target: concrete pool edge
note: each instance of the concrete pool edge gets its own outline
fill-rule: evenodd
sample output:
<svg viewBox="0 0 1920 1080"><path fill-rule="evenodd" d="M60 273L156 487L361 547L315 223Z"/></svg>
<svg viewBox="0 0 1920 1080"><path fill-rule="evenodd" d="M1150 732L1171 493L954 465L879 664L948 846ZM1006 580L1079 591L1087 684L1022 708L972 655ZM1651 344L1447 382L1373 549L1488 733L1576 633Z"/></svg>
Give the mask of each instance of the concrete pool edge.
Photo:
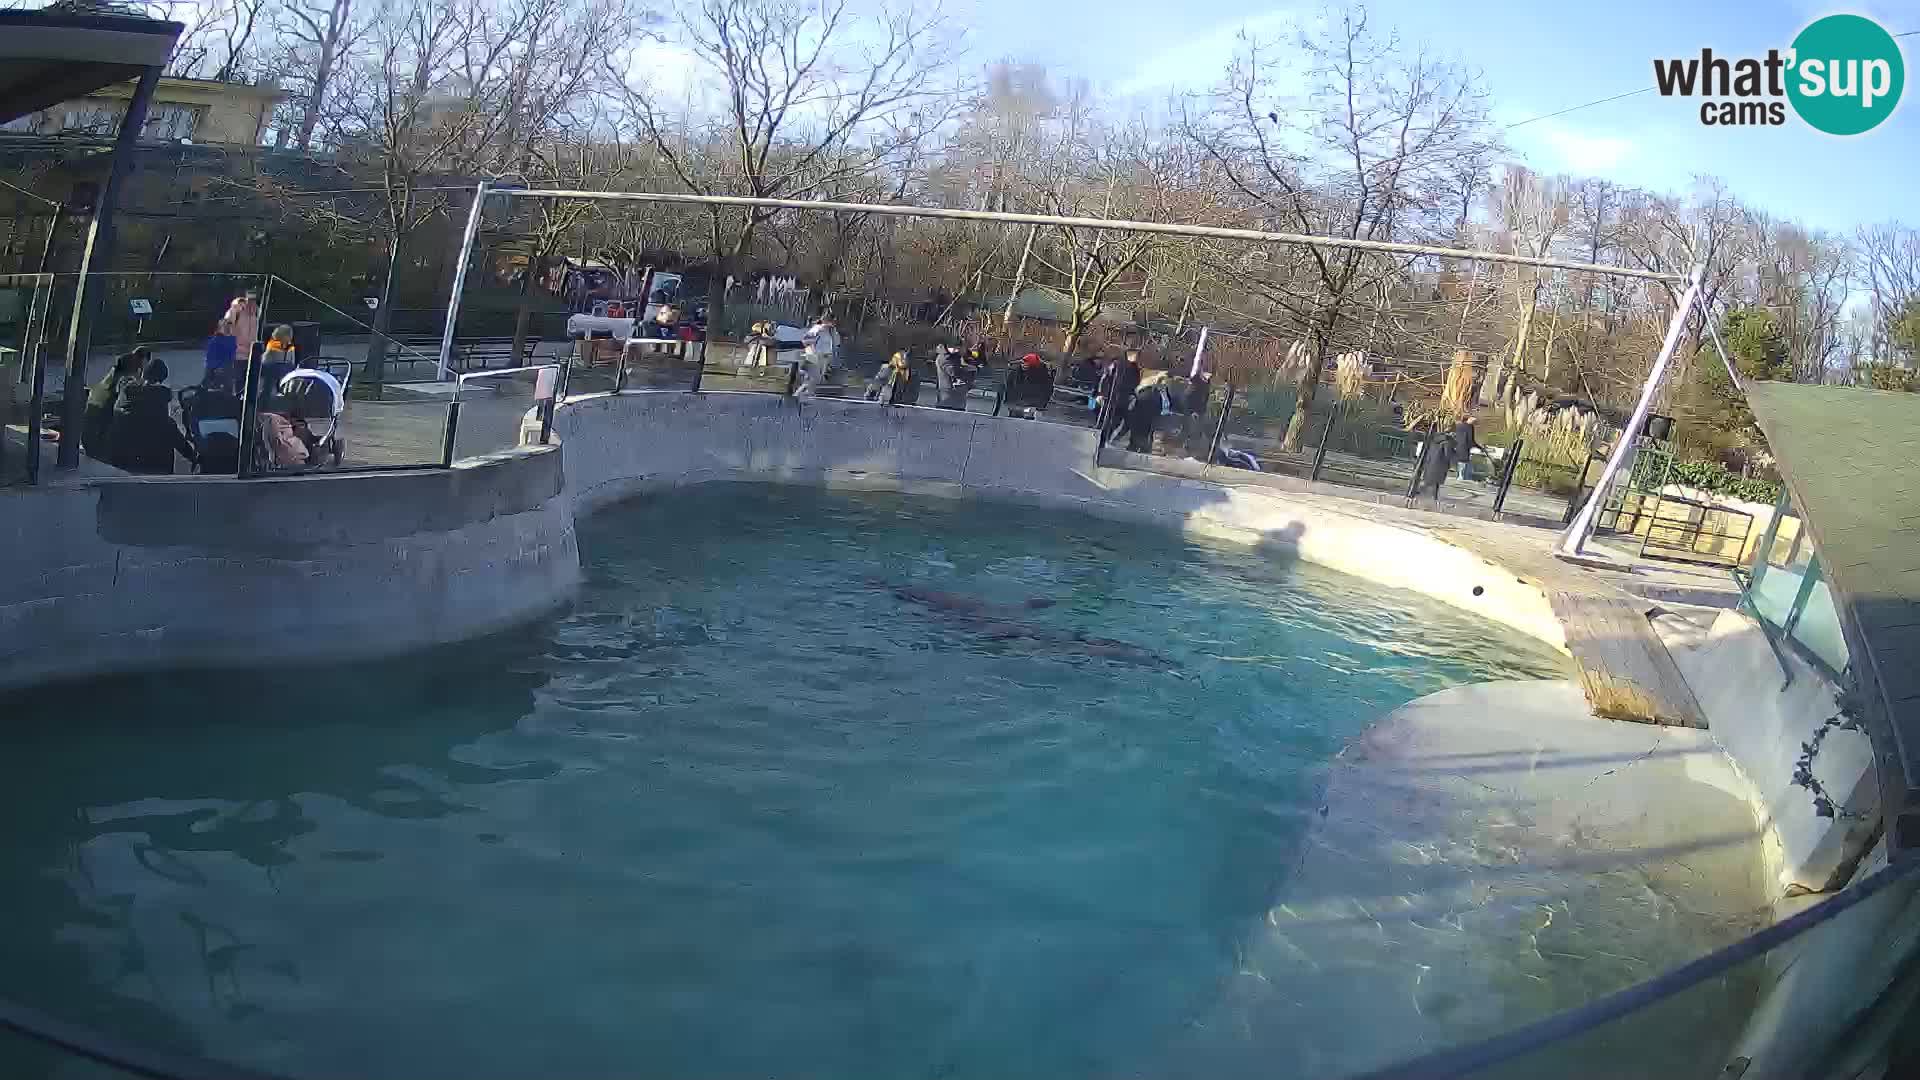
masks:
<svg viewBox="0 0 1920 1080"><path fill-rule="evenodd" d="M290 476L242 483L199 476L106 478L77 484L0 491L0 689L133 671L322 659L360 659L468 639L526 622L567 602L581 575L571 509L556 449L537 447L465 462L450 470Z"/></svg>
<svg viewBox="0 0 1920 1080"><path fill-rule="evenodd" d="M1089 429L930 409L880 409L867 403L822 399L799 402L764 394L643 392L572 397L557 408L553 426L577 514L615 501L701 483L762 482L854 490L882 490L1069 509L1109 518L1146 522L1257 546L1280 545L1303 559L1386 586L1414 591L1515 630L1565 652L1565 635L1540 585L1427 529L1376 520L1324 497L1120 469L1092 468L1094 435Z"/></svg>

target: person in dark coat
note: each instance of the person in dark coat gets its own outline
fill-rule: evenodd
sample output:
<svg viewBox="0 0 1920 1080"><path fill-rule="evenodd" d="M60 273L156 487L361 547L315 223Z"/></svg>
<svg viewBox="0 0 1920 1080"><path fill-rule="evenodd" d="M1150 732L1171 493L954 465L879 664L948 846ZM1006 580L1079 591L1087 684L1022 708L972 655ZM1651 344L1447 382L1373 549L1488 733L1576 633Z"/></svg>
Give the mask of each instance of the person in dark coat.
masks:
<svg viewBox="0 0 1920 1080"><path fill-rule="evenodd" d="M1045 410L1051 402L1054 383L1054 374L1037 353L1027 353L1018 363L1011 365L1005 379L1004 400L1010 414L1030 417Z"/></svg>
<svg viewBox="0 0 1920 1080"><path fill-rule="evenodd" d="M1463 417L1454 425L1450 450L1453 464L1457 466L1458 473L1460 480L1470 480L1471 451L1479 445L1476 440L1474 422L1470 417Z"/></svg>
<svg viewBox="0 0 1920 1080"><path fill-rule="evenodd" d="M83 418L82 445L88 454L101 461L109 461L112 420L120 394L127 386L137 383L144 360L143 350L118 355L110 371L89 389Z"/></svg>
<svg viewBox="0 0 1920 1080"><path fill-rule="evenodd" d="M1103 378L1100 390L1105 402L1103 406L1106 416L1100 436L1100 444L1104 445L1124 425L1143 374L1138 362L1138 350L1128 350L1123 360L1111 365Z"/></svg>
<svg viewBox="0 0 1920 1080"><path fill-rule="evenodd" d="M1437 424L1430 429L1427 440L1428 446L1419 488L1420 492L1431 497L1438 498L1451 463L1454 441L1451 433L1443 433Z"/></svg>
<svg viewBox="0 0 1920 1080"><path fill-rule="evenodd" d="M166 385L168 370L163 360L154 359L148 363L140 381L125 386L116 407L110 437L110 463L128 472L147 474L173 474L175 465L174 456L176 451L190 461L197 461L197 453L191 441L174 420L169 409L173 393Z"/></svg>
<svg viewBox="0 0 1920 1080"><path fill-rule="evenodd" d="M1165 407L1166 401L1164 384L1158 384L1136 391L1125 416L1125 425L1128 438L1128 451L1148 454L1152 449L1152 436Z"/></svg>
<svg viewBox="0 0 1920 1080"><path fill-rule="evenodd" d="M1205 430L1205 416L1210 400L1212 379L1209 374L1203 371L1190 377L1182 402L1181 430L1183 443L1189 456L1197 456L1196 443Z"/></svg>

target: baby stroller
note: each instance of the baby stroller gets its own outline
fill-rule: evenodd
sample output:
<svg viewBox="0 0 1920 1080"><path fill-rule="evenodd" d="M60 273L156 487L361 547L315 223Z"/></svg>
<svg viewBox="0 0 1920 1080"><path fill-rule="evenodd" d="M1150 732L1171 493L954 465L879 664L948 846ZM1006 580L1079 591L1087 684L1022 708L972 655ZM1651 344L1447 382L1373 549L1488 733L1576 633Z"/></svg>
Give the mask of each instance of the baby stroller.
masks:
<svg viewBox="0 0 1920 1080"><path fill-rule="evenodd" d="M234 474L238 468L241 402L238 397L218 386L189 386L178 393L182 424L198 455L196 470L202 474Z"/></svg>
<svg viewBox="0 0 1920 1080"><path fill-rule="evenodd" d="M277 394L263 407L263 411L276 412L295 422L293 427L308 449L307 466L313 468L322 467L329 457L334 467L339 465L345 452L340 426L345 406L345 384L329 372L316 368L297 368L281 378Z"/></svg>

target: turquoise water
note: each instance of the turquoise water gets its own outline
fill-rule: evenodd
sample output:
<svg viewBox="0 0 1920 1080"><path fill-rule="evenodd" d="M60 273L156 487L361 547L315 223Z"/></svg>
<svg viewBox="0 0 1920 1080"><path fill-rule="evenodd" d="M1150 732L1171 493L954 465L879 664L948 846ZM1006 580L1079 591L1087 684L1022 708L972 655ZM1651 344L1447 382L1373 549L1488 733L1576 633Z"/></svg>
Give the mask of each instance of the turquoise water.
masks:
<svg viewBox="0 0 1920 1080"><path fill-rule="evenodd" d="M732 487L619 506L581 523L587 585L569 612L519 632L376 664L125 678L0 700L9 794L0 823L0 995L147 1043L312 1077L1084 1077L1131 1073L1158 1059L1213 1005L1301 847L1330 758L1373 719L1410 699L1464 681L1562 674L1546 648L1431 602L1265 553L1200 543L1155 530L980 504Z"/></svg>

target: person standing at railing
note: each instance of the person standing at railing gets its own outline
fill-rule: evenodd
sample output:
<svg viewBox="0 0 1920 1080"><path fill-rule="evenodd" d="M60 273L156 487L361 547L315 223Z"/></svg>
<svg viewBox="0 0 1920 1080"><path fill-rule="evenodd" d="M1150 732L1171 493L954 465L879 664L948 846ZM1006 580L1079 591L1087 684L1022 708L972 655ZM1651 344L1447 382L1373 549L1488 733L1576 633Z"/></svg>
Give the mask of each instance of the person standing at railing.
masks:
<svg viewBox="0 0 1920 1080"><path fill-rule="evenodd" d="M234 369L237 363L238 343L229 319L223 317L218 323L209 338L205 350L205 364L201 385L230 392L234 383Z"/></svg>
<svg viewBox="0 0 1920 1080"><path fill-rule="evenodd" d="M259 305L259 290L250 288L230 302L222 320L228 327L236 342L236 354L248 352L259 337L260 310Z"/></svg>
<svg viewBox="0 0 1920 1080"><path fill-rule="evenodd" d="M145 349L140 349L117 356L110 371L91 387L87 398L81 435L83 449L97 460L109 461L111 432L115 409L122 390L129 385L138 381L145 359Z"/></svg>
<svg viewBox="0 0 1920 1080"><path fill-rule="evenodd" d="M169 371L163 360L153 359L147 363L140 380L127 385L121 392L112 424L110 463L128 472L143 474L172 474L175 470L175 452L191 462L198 462L196 447L174 420L169 410L173 394L167 385Z"/></svg>

